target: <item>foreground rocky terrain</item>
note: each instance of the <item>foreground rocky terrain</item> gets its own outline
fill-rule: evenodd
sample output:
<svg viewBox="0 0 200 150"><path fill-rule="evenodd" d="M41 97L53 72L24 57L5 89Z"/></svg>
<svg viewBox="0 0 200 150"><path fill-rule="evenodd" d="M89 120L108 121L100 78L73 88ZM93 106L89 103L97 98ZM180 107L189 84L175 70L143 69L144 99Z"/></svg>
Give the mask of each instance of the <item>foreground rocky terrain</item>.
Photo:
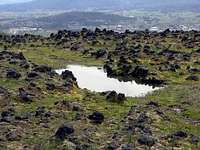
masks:
<svg viewBox="0 0 200 150"><path fill-rule="evenodd" d="M200 32L196 31L176 31L172 32L168 30L160 33L155 32L143 31L117 33L112 31L95 29L95 31L90 31L84 28L81 32L61 31L48 37L36 36L27 34L23 35L0 35L0 69L1 73L0 78L0 111L1 115L0 120L0 141L1 149L22 150L31 149L35 150L74 149L78 150L91 149L119 150L148 149L200 149L199 139L200 137L200 83L199 79L200 75ZM164 87L162 89L143 97L136 98L126 97L122 94L114 92L95 93L78 87L77 81L72 72L66 71L59 75L55 73L54 69L63 68L69 63L79 64L103 66L109 77L118 78L119 80L128 81L134 80L139 83Z"/></svg>

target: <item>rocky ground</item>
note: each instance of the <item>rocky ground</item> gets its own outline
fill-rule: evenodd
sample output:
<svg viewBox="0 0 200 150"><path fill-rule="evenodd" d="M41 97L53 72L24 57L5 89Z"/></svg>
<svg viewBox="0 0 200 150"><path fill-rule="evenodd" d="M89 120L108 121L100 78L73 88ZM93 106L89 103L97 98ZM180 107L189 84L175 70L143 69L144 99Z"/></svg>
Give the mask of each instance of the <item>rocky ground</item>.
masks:
<svg viewBox="0 0 200 150"><path fill-rule="evenodd" d="M61 31L48 37L44 37L31 35L0 35L0 101L1 99L0 108L0 141L1 149L16 150L43 150L60 149L67 150L74 149L78 150L91 149L119 150L148 149L193 149L200 149L200 91L200 32L196 31L191 31L187 32L179 31L172 32L168 30L160 33L145 31L118 33L111 31L97 29L93 32L83 28L82 32ZM103 66L108 76L117 78L121 80L134 80L138 82L155 86L165 86L160 90L155 92L144 97L136 98L129 97L125 98L123 94L119 94L115 92L96 93L79 88L76 79L71 71L66 71L59 75L55 73L54 69L65 67L68 63L75 63L87 65L94 65Z"/></svg>

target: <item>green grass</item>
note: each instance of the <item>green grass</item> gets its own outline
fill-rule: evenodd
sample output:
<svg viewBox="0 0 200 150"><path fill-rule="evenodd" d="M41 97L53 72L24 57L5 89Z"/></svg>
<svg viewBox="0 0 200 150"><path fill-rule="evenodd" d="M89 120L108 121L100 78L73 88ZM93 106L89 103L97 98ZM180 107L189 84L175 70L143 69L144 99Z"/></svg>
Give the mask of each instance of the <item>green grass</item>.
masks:
<svg viewBox="0 0 200 150"><path fill-rule="evenodd" d="M24 48L21 50L28 59L37 64L45 64L57 69L60 68L66 67L67 64L73 63L89 65L99 65L103 64L102 60L97 60L92 58L86 57L81 54L80 53L75 51L71 51L67 49L66 50L53 48L43 47L41 48L36 48L32 49ZM14 51L16 51L15 49Z"/></svg>

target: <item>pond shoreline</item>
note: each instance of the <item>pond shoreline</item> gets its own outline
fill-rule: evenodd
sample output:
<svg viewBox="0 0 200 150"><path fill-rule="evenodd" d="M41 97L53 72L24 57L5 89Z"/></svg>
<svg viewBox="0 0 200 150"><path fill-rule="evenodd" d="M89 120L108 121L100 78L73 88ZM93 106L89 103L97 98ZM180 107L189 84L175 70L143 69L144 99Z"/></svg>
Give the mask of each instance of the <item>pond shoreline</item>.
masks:
<svg viewBox="0 0 200 150"><path fill-rule="evenodd" d="M104 71L102 67L92 66L72 64L68 65L67 65L66 69L60 69L55 71L59 74L66 70L72 71L72 72L75 76L77 79L78 84L80 88L85 89L87 89L94 92L98 92L115 91L119 93L123 93L124 94L128 97L142 97L156 90L159 90L160 88L142 84L139 84L134 81L135 80L131 81L123 82L125 81L120 81L117 79L108 77L106 72Z"/></svg>

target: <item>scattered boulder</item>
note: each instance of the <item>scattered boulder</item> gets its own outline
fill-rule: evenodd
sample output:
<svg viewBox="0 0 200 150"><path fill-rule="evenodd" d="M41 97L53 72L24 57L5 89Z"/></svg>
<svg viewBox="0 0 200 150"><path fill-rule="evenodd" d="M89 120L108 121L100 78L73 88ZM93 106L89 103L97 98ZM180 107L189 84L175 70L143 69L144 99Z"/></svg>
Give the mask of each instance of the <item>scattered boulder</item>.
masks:
<svg viewBox="0 0 200 150"><path fill-rule="evenodd" d="M6 136L6 139L9 141L16 141L20 140L21 136L21 134L18 130L15 130L8 132Z"/></svg>
<svg viewBox="0 0 200 150"><path fill-rule="evenodd" d="M116 91L109 91L111 92L107 92L106 97L106 99L110 101L114 101L117 100L118 95Z"/></svg>
<svg viewBox="0 0 200 150"><path fill-rule="evenodd" d="M93 54L91 55L96 57L96 59L103 57L107 54L107 51L104 49L101 49L97 50L98 51L91 53Z"/></svg>
<svg viewBox="0 0 200 150"><path fill-rule="evenodd" d="M12 58L9 62L9 64L17 64L18 63L17 60L13 59Z"/></svg>
<svg viewBox="0 0 200 150"><path fill-rule="evenodd" d="M20 63L20 67L27 69L30 67L29 63L25 60L24 60Z"/></svg>
<svg viewBox="0 0 200 150"><path fill-rule="evenodd" d="M197 145L199 142L200 141L199 137L193 135L191 141L192 144Z"/></svg>
<svg viewBox="0 0 200 150"><path fill-rule="evenodd" d="M14 119L14 113L10 111L3 111L1 114L1 121L4 122L9 122L9 123L13 121Z"/></svg>
<svg viewBox="0 0 200 150"><path fill-rule="evenodd" d="M52 68L45 65L39 65L41 66L36 66L33 70L33 71L38 72L45 73L53 71L52 70Z"/></svg>
<svg viewBox="0 0 200 150"><path fill-rule="evenodd" d="M133 77L142 78L148 77L147 76L149 71L148 68L147 68L143 66L136 66L134 70L131 74Z"/></svg>
<svg viewBox="0 0 200 150"><path fill-rule="evenodd" d="M3 100L9 96L9 94L8 90L0 86L0 100ZM2 104L2 101L1 102Z"/></svg>
<svg viewBox="0 0 200 150"><path fill-rule="evenodd" d="M102 92L104 93L102 94L106 96L106 100L114 102L122 102L126 100L125 94L119 93L119 94L115 91L109 91L107 92Z"/></svg>
<svg viewBox="0 0 200 150"><path fill-rule="evenodd" d="M187 70L191 73L200 73L200 69L196 68L191 68L191 67Z"/></svg>
<svg viewBox="0 0 200 150"><path fill-rule="evenodd" d="M104 69L107 73L108 76L112 76L114 73L112 68L112 64L106 63L103 68L104 68Z"/></svg>
<svg viewBox="0 0 200 150"><path fill-rule="evenodd" d="M26 59L22 52L21 52L17 54L13 53L13 57L16 59L22 60L26 60Z"/></svg>
<svg viewBox="0 0 200 150"><path fill-rule="evenodd" d="M29 78L35 78L39 76L39 74L37 73L38 72L32 71L28 73L27 76Z"/></svg>
<svg viewBox="0 0 200 150"><path fill-rule="evenodd" d="M199 81L199 77L196 75L191 75L187 77L186 80L193 81Z"/></svg>
<svg viewBox="0 0 200 150"><path fill-rule="evenodd" d="M141 113L138 117L136 122L139 124L142 123L148 123L149 119L149 117L145 114L147 113Z"/></svg>
<svg viewBox="0 0 200 150"><path fill-rule="evenodd" d="M35 116L37 117L41 116L45 113L46 113L45 107L38 107L36 111L35 112Z"/></svg>
<svg viewBox="0 0 200 150"><path fill-rule="evenodd" d="M157 102L151 101L147 103L148 106L159 107L159 104Z"/></svg>
<svg viewBox="0 0 200 150"><path fill-rule="evenodd" d="M32 101L30 97L30 94L26 92L23 88L19 88L19 96L23 102L31 102Z"/></svg>
<svg viewBox="0 0 200 150"><path fill-rule="evenodd" d="M106 146L105 149L106 150L116 150L118 146L114 144L110 144Z"/></svg>
<svg viewBox="0 0 200 150"><path fill-rule="evenodd" d="M104 120L104 115L102 113L98 112L94 112L93 114L88 116L89 121L90 120L94 123L101 124Z"/></svg>
<svg viewBox="0 0 200 150"><path fill-rule="evenodd" d="M177 131L177 132L173 134L173 136L181 138L187 138L188 136L188 134L184 131Z"/></svg>
<svg viewBox="0 0 200 150"><path fill-rule="evenodd" d="M154 77L151 78L143 79L138 82L140 82L144 84L155 86L161 86L165 84L165 81L163 80L157 79Z"/></svg>
<svg viewBox="0 0 200 150"><path fill-rule="evenodd" d="M8 70L7 73L7 78L19 79L21 76L22 75L15 70L16 69L10 69L12 70Z"/></svg>
<svg viewBox="0 0 200 150"><path fill-rule="evenodd" d="M66 80L67 79L73 79L71 80L76 81L76 79L71 71L67 70L64 70L66 71L62 72L61 77L62 75L62 79Z"/></svg>
<svg viewBox="0 0 200 150"><path fill-rule="evenodd" d="M125 94L121 93L119 93L117 99L117 101L121 102L125 100L126 100Z"/></svg>
<svg viewBox="0 0 200 150"><path fill-rule="evenodd" d="M56 89L56 88L55 84L51 83L46 83L46 89L50 91L52 91Z"/></svg>
<svg viewBox="0 0 200 150"><path fill-rule="evenodd" d="M151 136L149 135L141 135L138 140L138 143L142 145L147 145L145 146L151 147L155 144L156 140Z"/></svg>
<svg viewBox="0 0 200 150"><path fill-rule="evenodd" d="M74 133L74 129L71 125L67 124L65 124L63 125L57 129L56 133L55 134L56 138L61 139L59 140L64 140L66 138L70 135Z"/></svg>

